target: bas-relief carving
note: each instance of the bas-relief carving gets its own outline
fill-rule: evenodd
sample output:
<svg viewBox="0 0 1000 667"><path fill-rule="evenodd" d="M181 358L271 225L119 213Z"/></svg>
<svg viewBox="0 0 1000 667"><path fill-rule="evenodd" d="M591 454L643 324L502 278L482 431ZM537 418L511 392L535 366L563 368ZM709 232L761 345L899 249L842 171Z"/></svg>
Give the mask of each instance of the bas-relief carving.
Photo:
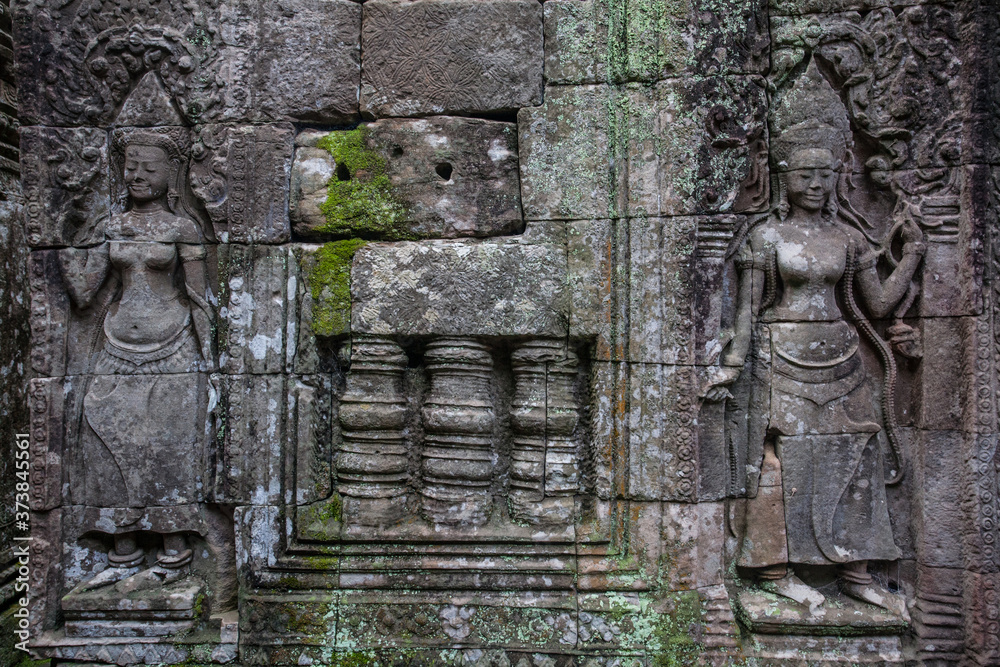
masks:
<svg viewBox="0 0 1000 667"><path fill-rule="evenodd" d="M877 584L868 571L868 561L894 561L901 558L890 523L886 486L900 482L904 464L894 406L896 367L893 350L905 357L919 357L919 339L900 319L914 302L912 280L925 252L924 235L909 208L899 205L890 224L873 226L852 207L846 190L853 160L854 143L845 106L820 71L815 53L805 70L777 100L772 111L771 157L778 184L777 204L770 215L753 218L737 235L731 249L738 272L734 327L707 400L746 401L746 430L731 436L746 452L748 500L742 503L742 537L735 559L740 572L762 589L801 604L822 624L851 625L850 617L834 621L822 593L799 578L807 566L834 568L844 595L884 609L903 621L910 619L902 596ZM898 318L884 340L869 321L893 314ZM763 612L749 592L740 598L752 618ZM727 389L742 380L738 399ZM899 257L891 255L894 240L902 245ZM881 258L888 266L881 276L877 268ZM881 369L872 365L872 356L879 358Z"/></svg>
<svg viewBox="0 0 1000 667"><path fill-rule="evenodd" d="M548 88L544 107L523 110L518 138L511 123L442 117L384 120L369 125L391 182L415 213L406 234L387 238L515 235L513 239L371 243L349 258L350 290L343 326L330 337L300 329L310 306L304 268L294 261L317 246L239 246L290 241L289 204L298 234L313 234L333 179L342 180L331 152L307 141L330 132L303 131L293 164L291 127L220 123L168 130L27 129L26 187L30 244L76 247L36 251L33 266L34 434L60 432L63 412L71 423L64 462L45 438L33 434L38 468L68 467L70 507L58 508L61 490L50 478L35 503L57 526L62 516L64 540L82 567L70 567L64 581L79 585L61 602L69 635L177 635L198 623L190 601L207 592L213 613L231 602L228 558L237 542L245 595L242 660L252 665L330 660L360 647L516 645L518 652L469 649L467 660L515 663L533 651L665 651L662 638L644 642L642 628L694 605L689 628L694 644L738 654L730 595L723 584L723 531L732 528L730 562L747 583L731 596L758 640L780 652L797 651L794 633L811 634L811 655L876 655L895 662L908 613L901 595L874 582L867 561L897 562L904 550L890 489L912 453L894 420L894 380L910 425L911 387L938 343L914 315L972 314L978 289L927 279L960 264L975 239L966 238L960 192L977 175L954 168L961 162L958 117L925 114L911 100L948 93L953 31L935 7L774 20L769 183L765 83L758 75L663 80L654 86ZM380 1L362 9L370 18L362 105L372 114L511 109L539 98L541 44L505 91L489 78L454 88L488 58L467 55L478 45L460 14L496 29L510 15L524 20L529 41L539 37L540 11L512 1L505 9ZM84 74L65 100L28 97L28 114L56 124L181 125L200 119L224 120L233 89L202 75L220 62L207 41L179 46L172 31L104 27L100 14L41 11L43 21L101 27L92 56L57 65L50 79ZM301 58L281 66L325 83L315 108L298 108L295 88L278 68L253 71L281 81L265 101L265 114L321 121L351 116L348 80L304 70ZM920 566L918 611L926 618L962 604L963 572ZM711 74L761 72L755 11L745 34L720 41L753 48L747 53L714 48ZM182 649L60 648L59 658L150 662L188 659ZM976 487L989 494L995 437L975 439ZM324 3L278 4L283 36ZM204 49L190 75L209 88L192 92L180 50ZM399 73L446 71L426 92ZM524 234L514 156L520 149L528 224ZM361 6L337 1L348 35ZM357 77L356 44L333 46ZM817 635L865 634L866 649ZM236 534L212 501L236 504ZM228 420L218 453L208 443L221 419ZM718 322L735 317L733 332L713 341ZM423 23L401 35L391 15ZM109 72L118 89L87 88ZM814 587L839 576L844 594ZM988 543L988 502L976 538ZM991 388L989 374L976 375L978 393ZM990 577L975 604L989 605ZM41 547L57 551L59 527ZM437 63L427 48L453 48ZM139 622L139 605L158 612Z"/></svg>
<svg viewBox="0 0 1000 667"><path fill-rule="evenodd" d="M178 128L115 131L111 151L113 191L118 194L111 215L78 232L75 247L57 251L73 314L91 320L90 349L76 351L87 359L86 374L74 380L86 386L75 399L76 421L69 443L72 529L81 541L109 543L104 570L78 584L63 600L67 633L88 636L131 636L176 634L200 622L199 599L210 585L217 595L212 604L216 612L231 603L232 584L227 582L227 545L218 541L227 533L224 516L206 504L212 412L219 388L212 375L218 368L213 338L217 307L207 262L215 231L192 212L187 184L186 132ZM210 550L215 564L204 560Z"/></svg>

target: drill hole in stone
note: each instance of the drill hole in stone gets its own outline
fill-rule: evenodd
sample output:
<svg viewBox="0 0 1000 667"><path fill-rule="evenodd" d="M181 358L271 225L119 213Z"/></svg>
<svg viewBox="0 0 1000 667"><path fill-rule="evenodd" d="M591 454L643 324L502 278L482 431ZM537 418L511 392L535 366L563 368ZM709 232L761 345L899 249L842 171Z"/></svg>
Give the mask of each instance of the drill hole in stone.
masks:
<svg viewBox="0 0 1000 667"><path fill-rule="evenodd" d="M338 164L336 167L336 177L338 181L347 181L351 180L351 176L350 172L348 168L345 164Z"/></svg>
<svg viewBox="0 0 1000 667"><path fill-rule="evenodd" d="M453 169L451 164L447 162L443 162L436 165L435 170L439 177L446 181L451 180Z"/></svg>
<svg viewBox="0 0 1000 667"><path fill-rule="evenodd" d="M392 147L390 154L392 158L399 158L404 155L404 151L402 147L397 145Z"/></svg>

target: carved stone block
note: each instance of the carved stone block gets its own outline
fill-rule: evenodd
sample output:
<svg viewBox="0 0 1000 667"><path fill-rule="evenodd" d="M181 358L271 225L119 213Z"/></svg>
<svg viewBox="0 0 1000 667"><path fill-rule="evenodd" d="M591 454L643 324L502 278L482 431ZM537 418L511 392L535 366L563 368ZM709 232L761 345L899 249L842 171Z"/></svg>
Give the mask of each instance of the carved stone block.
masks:
<svg viewBox="0 0 1000 667"><path fill-rule="evenodd" d="M220 502L261 505L272 504L279 501L281 492L282 451L287 436L286 409L286 378L282 375L223 375L219 383L220 401L226 420L221 434L222 444L218 459L215 498Z"/></svg>
<svg viewBox="0 0 1000 667"><path fill-rule="evenodd" d="M306 131L298 135L290 204L295 232L307 238L334 238L345 235L391 239L477 237L511 234L522 229L517 162L517 136L514 124L474 119L433 117L419 120L381 120L353 130L328 133Z"/></svg>
<svg viewBox="0 0 1000 667"><path fill-rule="evenodd" d="M219 240L234 243L281 243L290 240L290 228L287 210L288 194L287 184L292 162L293 128L281 124L252 126L206 125L200 127L193 139L189 176L192 192L210 217Z"/></svg>
<svg viewBox="0 0 1000 667"><path fill-rule="evenodd" d="M757 0L721 11L709 2L669 3L643 2L628 5L627 11L623 3L594 0L556 0L545 4L546 79L551 84L570 84L633 81L652 81L688 73L704 75L747 73L763 73L767 62L766 53L769 41L766 23L766 1Z"/></svg>
<svg viewBox="0 0 1000 667"><path fill-rule="evenodd" d="M228 244L220 247L220 323L219 330L220 366L226 373L279 373L286 367L289 308L289 263L294 260L288 248L277 246L248 246Z"/></svg>
<svg viewBox="0 0 1000 667"><path fill-rule="evenodd" d="M767 169L760 164L766 140L765 120L766 102L763 81L754 77L708 77L703 79L680 79L661 82L651 87L628 86L626 95L629 123L627 151L628 159L628 215L677 215L697 213L759 211L767 205Z"/></svg>
<svg viewBox="0 0 1000 667"><path fill-rule="evenodd" d="M407 335L508 335L565 336L567 328L567 306L563 284L565 273L565 253L557 247L506 242L431 241L418 243L368 244L356 254L352 271L352 331L360 333Z"/></svg>
<svg viewBox="0 0 1000 667"><path fill-rule="evenodd" d="M107 133L96 129L65 129L26 127L21 131L21 150L24 154L21 167L25 203L24 218L26 239L31 246L63 246L86 242L87 232L109 213L110 201L108 179Z"/></svg>
<svg viewBox="0 0 1000 667"><path fill-rule="evenodd" d="M249 89L250 80L240 78L249 45L244 20L255 13L248 0L236 0L221 6L163 5L153 17L140 7L107 0L69 12L50 4L19 6L16 15L20 112L27 123L58 126L126 124L137 125L173 125L241 117L251 100L226 93L235 88Z"/></svg>
<svg viewBox="0 0 1000 667"><path fill-rule="evenodd" d="M333 123L347 123L357 116L360 75L360 49L362 9L358 3L341 0L291 0L280 3L261 2L261 46L255 64L254 88L256 109L264 118Z"/></svg>
<svg viewBox="0 0 1000 667"><path fill-rule="evenodd" d="M503 0L487 3L470 0L443 2L436 0L376 0L365 5L362 36L363 60L361 95L362 112L374 116L405 116L441 113L460 114L510 111L539 103L542 93L542 7L529 0Z"/></svg>
<svg viewBox="0 0 1000 667"><path fill-rule="evenodd" d="M571 523L575 512L575 495L581 491L582 466L580 444L577 431L580 419L580 408L577 396L578 360L576 353L559 340L538 339L529 341L511 353L515 385L511 416L513 431L510 502L512 513L516 519L532 523Z"/></svg>

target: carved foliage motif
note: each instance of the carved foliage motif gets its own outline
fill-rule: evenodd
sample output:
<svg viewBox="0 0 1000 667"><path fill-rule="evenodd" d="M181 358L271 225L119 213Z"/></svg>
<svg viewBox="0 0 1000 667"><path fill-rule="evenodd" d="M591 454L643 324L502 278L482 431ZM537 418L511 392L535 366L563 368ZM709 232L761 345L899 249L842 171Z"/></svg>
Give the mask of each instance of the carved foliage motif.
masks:
<svg viewBox="0 0 1000 667"><path fill-rule="evenodd" d="M105 132L95 129L56 129L29 127L22 131L21 139L23 188L26 201L25 212L25 227L28 243L34 246L47 245L65 245L74 243L109 212L107 137Z"/></svg>
<svg viewBox="0 0 1000 667"><path fill-rule="evenodd" d="M21 77L28 79L38 77L42 83L22 91L23 109L32 121L63 125L107 123L115 118L124 101L146 75L152 73L169 93L183 117L193 122L221 114L223 82L219 75L221 41L218 0L193 4L156 0L140 3L123 3L112 0L34 0L21 8L16 17L23 38L20 47Z"/></svg>

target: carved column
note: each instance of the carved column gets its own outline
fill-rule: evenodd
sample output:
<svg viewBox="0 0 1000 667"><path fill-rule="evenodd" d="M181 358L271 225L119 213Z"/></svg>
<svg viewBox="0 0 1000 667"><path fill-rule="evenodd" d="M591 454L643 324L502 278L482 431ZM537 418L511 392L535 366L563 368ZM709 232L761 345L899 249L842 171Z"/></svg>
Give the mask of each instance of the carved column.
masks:
<svg viewBox="0 0 1000 667"><path fill-rule="evenodd" d="M490 486L495 468L492 440L495 416L490 388L492 358L488 347L469 339L451 338L435 341L429 345L425 355L430 381L430 387L423 406L423 418L425 433L422 470L423 484L423 513L432 523L450 525L481 525L487 521L491 507Z"/></svg>
<svg viewBox="0 0 1000 667"><path fill-rule="evenodd" d="M340 417L342 436L337 462L338 489L343 498L343 520L348 524L377 525L396 522L407 513L407 452L403 432L407 407L403 389L403 379L408 360L402 349L392 340L372 337L357 339L352 344L351 369L347 379L347 389L341 400Z"/></svg>
<svg viewBox="0 0 1000 667"><path fill-rule="evenodd" d="M520 347L511 355L516 388L511 413L513 437L510 497L513 518L531 523L567 523L572 520L575 495L578 491L580 472L577 443L574 436L579 418L579 406L575 395L578 361L576 355L560 340L534 340Z"/></svg>

